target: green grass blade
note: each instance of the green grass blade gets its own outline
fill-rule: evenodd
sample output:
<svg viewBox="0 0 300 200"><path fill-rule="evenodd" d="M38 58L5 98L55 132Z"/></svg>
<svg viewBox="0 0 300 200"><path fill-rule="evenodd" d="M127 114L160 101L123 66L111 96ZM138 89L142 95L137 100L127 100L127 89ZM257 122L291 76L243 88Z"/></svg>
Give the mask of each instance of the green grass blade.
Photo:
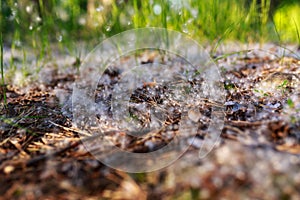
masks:
<svg viewBox="0 0 300 200"><path fill-rule="evenodd" d="M294 18L293 17L293 21L295 26L298 42L298 45L300 45L300 37L299 28Z"/></svg>
<svg viewBox="0 0 300 200"><path fill-rule="evenodd" d="M0 1L0 8L1 12L0 17L0 30L1 28L0 35L0 51L1 49L0 56L0 60L1 76L1 83L3 90L3 94L4 104L6 107L7 103L6 88L5 83L4 76L4 72L3 55L3 33L2 35L3 27L3 23L2 19L3 21L2 10L2 1Z"/></svg>

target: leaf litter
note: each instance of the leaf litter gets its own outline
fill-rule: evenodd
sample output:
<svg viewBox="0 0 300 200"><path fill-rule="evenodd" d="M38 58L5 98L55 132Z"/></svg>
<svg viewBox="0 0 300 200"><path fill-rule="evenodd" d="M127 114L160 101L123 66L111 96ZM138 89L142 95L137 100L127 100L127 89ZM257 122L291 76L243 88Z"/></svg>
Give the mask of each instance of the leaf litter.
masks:
<svg viewBox="0 0 300 200"><path fill-rule="evenodd" d="M300 60L296 50L288 52L282 48L272 45L245 51L237 48L236 53L230 53L236 48L231 45L228 50L217 51L214 56L220 70L223 83L226 93L225 110L225 124L221 136L221 140L210 154L201 160L198 156L199 148L207 136L206 131L211 118L211 109L213 102L198 99L197 107L188 111L188 117L199 124L195 140L187 140L191 146L184 156L168 167L151 173L130 174L108 168L95 158L84 148L79 137L82 132L72 125L72 119L70 94L77 72L72 65L59 72L61 63L48 64L40 75L40 81L25 86L7 85L8 106L1 109L0 132L0 194L5 199L30 199L43 198L80 199L85 198L96 199L100 198L117 199L152 199L156 198L169 199L188 199L192 198L201 199L225 197L239 199L247 198L280 199L284 198L295 199L299 196L300 174L300 117L299 80ZM129 110L135 125L139 124L140 131L155 127L155 131L139 140L125 132L126 125L118 124L111 120L112 111L111 105L113 88L117 86L123 67L118 63L107 69L99 81L98 88L95 94L95 100L99 105L98 121L107 132L107 136L117 146L129 151L141 153L154 151L168 144L176 134L182 111L175 98L167 98L171 88L162 86L152 77L142 82L130 97ZM138 58L137 62L144 64L160 62L184 65L180 59L160 57L153 52L146 52ZM130 66L136 59L124 58L121 64ZM151 109L160 112L155 120L149 117ZM190 80L190 85L201 85L201 80ZM165 128L158 129L163 123ZM111 156L108 151L106 156ZM62 63L66 63L62 57Z"/></svg>

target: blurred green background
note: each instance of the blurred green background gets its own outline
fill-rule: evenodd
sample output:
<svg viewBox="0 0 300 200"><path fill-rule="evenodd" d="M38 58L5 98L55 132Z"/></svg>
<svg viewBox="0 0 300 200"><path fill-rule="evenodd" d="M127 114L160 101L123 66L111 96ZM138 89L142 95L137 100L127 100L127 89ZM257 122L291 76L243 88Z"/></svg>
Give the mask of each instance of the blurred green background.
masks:
<svg viewBox="0 0 300 200"><path fill-rule="evenodd" d="M2 0L1 17L1 27L5 45L20 45L25 44L35 48L40 47L44 48L53 43L61 43L65 44L76 41L82 41L98 40L113 35L125 30L141 27L162 27L180 31L185 33L197 40L203 40L214 41L222 39L231 40L238 40L244 42L249 42L258 41L263 42L267 41L278 42L299 42L300 16L300 0L199 0L147 0L143 1L133 0L24 0Z"/></svg>

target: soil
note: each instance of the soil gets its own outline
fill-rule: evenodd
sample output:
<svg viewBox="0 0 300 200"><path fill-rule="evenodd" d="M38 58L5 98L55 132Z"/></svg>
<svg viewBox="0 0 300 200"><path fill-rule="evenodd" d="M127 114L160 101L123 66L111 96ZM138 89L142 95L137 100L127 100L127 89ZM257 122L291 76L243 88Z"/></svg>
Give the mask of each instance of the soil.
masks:
<svg viewBox="0 0 300 200"><path fill-rule="evenodd" d="M183 156L168 167L148 173L128 173L110 168L99 161L85 148L80 137L82 132L72 124L72 112L71 101L72 85L78 76L77 68L72 65L74 60L69 62L51 61L42 68L37 78L23 86L11 83L2 87L1 94L6 90L7 100L6 106L2 96L0 127L0 199L222 199L298 199L300 195L300 91L300 54L296 49L289 51L274 45L267 46L263 48L254 47L245 51L239 46L238 53L229 54L235 50L221 50L213 55L219 68L226 94L224 109L225 118L220 140L212 151L205 157L200 159L198 154L201 143L207 136L207 124L210 119L210 106L209 101L199 105L199 111L204 118L198 118L197 113L191 113L200 124L195 139ZM139 140L131 136L125 136L126 142L120 140L120 134L127 134L116 131L111 134L116 146L135 153L145 153L159 149L169 143L172 138L164 137L163 131L154 132L150 137ZM141 87L133 92L130 101L135 104L161 102L161 95L168 92L168 88L158 86L155 81L144 83ZM109 104L109 97L105 96L105 88L113 86L119 73L118 68L111 71L107 70L105 74L110 80L109 85L99 84L96 101L104 100ZM173 135L178 131L175 126L180 120L180 113L175 105L175 110L168 116L164 123L172 126ZM131 107L131 110L144 129L149 122L149 116ZM142 64L154 62L152 55ZM109 107L105 112L109 116ZM156 95L152 95L154 90Z"/></svg>

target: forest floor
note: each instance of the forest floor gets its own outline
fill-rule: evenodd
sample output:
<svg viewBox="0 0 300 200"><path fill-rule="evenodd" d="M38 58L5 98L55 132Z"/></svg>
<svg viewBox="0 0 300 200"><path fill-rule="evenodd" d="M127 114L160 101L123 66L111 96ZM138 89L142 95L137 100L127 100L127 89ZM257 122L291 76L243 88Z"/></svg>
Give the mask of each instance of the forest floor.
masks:
<svg viewBox="0 0 300 200"><path fill-rule="evenodd" d="M42 68L34 81L30 81L21 86L17 80L18 73L14 74L15 80L5 86L7 97L7 105L1 104L0 133L0 199L221 199L298 199L300 195L300 114L300 53L298 47L283 48L273 45L258 46L254 45L250 47L228 47L217 51L214 56L219 69L226 94L224 106L225 118L220 141L206 157L200 159L198 155L199 145L205 138L205 128L197 133L196 138L182 157L169 166L159 170L147 173L128 173L110 168L98 160L84 146L80 137L80 130L73 126L70 97L74 82L78 76L77 68L73 66L75 59L60 58L49 62ZM141 153L149 152L149 141L136 141L130 137L124 148ZM168 141L162 139L161 132L152 138L158 149ZM148 100L142 91L135 96ZM112 80L116 74L107 72ZM151 86L149 82L143 89ZM228 54L236 51L240 53ZM5 90L2 86L1 94ZM150 58L146 62L152 62Z"/></svg>

